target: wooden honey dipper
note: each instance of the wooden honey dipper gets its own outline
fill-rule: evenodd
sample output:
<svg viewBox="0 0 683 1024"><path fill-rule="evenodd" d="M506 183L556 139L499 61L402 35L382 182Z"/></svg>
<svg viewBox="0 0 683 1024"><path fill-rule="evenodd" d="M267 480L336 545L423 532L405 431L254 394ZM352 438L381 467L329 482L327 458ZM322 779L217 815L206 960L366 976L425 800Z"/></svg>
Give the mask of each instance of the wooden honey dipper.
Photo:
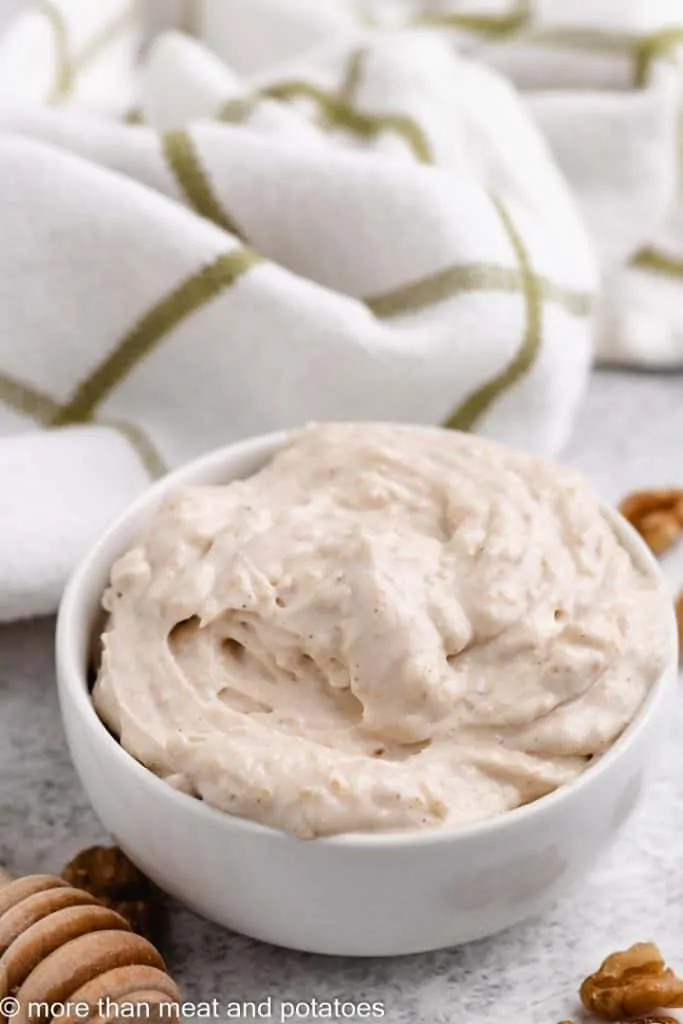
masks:
<svg viewBox="0 0 683 1024"><path fill-rule="evenodd" d="M116 1004L120 1005L125 1020L135 1020L129 1005L142 1006L139 1020L176 1019L170 1004L179 1003L180 995L178 988L166 972L163 959L152 944L132 931L123 917L84 891L74 888L57 876L37 875L14 879L0 868L0 1024L8 1020L2 1013L2 999L11 996L17 1001L8 1024L50 1024L50 1014L29 1012L29 1003L48 1004L59 1008L59 1024L69 1024L106 1018L116 1019ZM74 1009L78 1003L91 1006L90 1016Z"/></svg>

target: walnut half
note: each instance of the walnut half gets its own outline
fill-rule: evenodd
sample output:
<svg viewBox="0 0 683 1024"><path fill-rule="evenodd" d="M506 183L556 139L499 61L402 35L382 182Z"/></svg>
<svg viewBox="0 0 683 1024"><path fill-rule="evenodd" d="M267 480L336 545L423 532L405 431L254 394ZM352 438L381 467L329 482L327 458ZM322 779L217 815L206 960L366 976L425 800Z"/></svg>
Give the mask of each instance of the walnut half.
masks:
<svg viewBox="0 0 683 1024"><path fill-rule="evenodd" d="M147 878L132 864L121 850L115 847L96 846L82 851L62 870L62 877L71 885L86 891L106 906L115 911L127 920L133 930L144 937L155 938L158 909L155 889Z"/></svg>
<svg viewBox="0 0 683 1024"><path fill-rule="evenodd" d="M670 1016L657 1016L642 1017L635 1020L631 1020L630 1022L623 1022L623 1024L680 1024L679 1020Z"/></svg>
<svg viewBox="0 0 683 1024"><path fill-rule="evenodd" d="M682 1024L677 1018L675 1018L668 1016L658 1016L651 1016L635 1018L632 1018L628 1021L623 1021L617 1023L619 1024ZM564 1021L560 1024L574 1024L574 1022L568 1021Z"/></svg>
<svg viewBox="0 0 683 1024"><path fill-rule="evenodd" d="M638 943L625 951L612 954L603 962L598 971L586 979L580 989L581 1001L587 1010L607 1020L618 1021L625 1018L651 1013L661 1008L683 1007L683 981L665 963L657 946L651 943Z"/></svg>
<svg viewBox="0 0 683 1024"><path fill-rule="evenodd" d="M683 535L683 490L679 489L658 490L634 492L621 502L620 513L633 525L656 555L662 554Z"/></svg>

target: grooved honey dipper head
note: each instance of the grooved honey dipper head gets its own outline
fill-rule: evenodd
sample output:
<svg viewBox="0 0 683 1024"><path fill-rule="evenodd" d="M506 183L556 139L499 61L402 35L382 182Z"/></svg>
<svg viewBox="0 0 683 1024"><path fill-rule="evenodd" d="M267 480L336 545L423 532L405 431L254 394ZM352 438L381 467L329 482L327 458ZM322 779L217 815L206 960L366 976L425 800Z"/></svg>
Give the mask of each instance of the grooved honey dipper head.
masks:
<svg viewBox="0 0 683 1024"><path fill-rule="evenodd" d="M48 1024L57 1018L61 1024L74 1024L104 1019L145 1020L175 1020L180 996L178 988L166 972L163 960L152 944L133 932L122 917L83 891L73 888L57 877L40 875L14 880L0 872L0 999L10 996L16 1000L16 1011L10 1024ZM10 1023L0 1012L0 1024Z"/></svg>

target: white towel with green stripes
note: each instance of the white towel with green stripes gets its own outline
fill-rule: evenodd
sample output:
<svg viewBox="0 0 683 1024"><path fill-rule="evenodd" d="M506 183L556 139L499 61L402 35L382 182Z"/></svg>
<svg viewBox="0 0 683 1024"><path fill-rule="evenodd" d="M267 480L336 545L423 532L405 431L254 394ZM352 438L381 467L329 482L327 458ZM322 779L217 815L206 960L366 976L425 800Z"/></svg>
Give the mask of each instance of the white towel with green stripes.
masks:
<svg viewBox="0 0 683 1024"><path fill-rule="evenodd" d="M598 279L593 250L568 188L519 97L502 77L457 53L448 30L369 28L344 4L314 0L233 0L221 10L242 10L242 36L213 9L215 49L178 32L158 36L141 69L139 124L125 123L68 101L88 61L72 66L68 31L59 35L62 89L40 102L3 103L0 145L0 316L0 619L52 611L71 566L105 523L143 487L148 476L242 436L324 419L366 419L447 424L553 455L566 438L582 395L591 360L591 309ZM73 0L39 5L54 27Z"/></svg>
<svg viewBox="0 0 683 1024"><path fill-rule="evenodd" d="M133 0L5 0L0 6L0 104L37 103L57 104L67 100L100 113L122 111L133 102L136 91L135 71L142 35L141 5Z"/></svg>
<svg viewBox="0 0 683 1024"><path fill-rule="evenodd" d="M538 0L517 5L517 18L501 19L497 31L480 24L478 33L464 32L461 23L443 10L431 20L450 31L459 46L508 76L520 88L527 108L547 140L576 197L599 256L603 284L597 329L597 355L605 362L659 368L683 368L683 18L683 0Z"/></svg>
<svg viewBox="0 0 683 1024"><path fill-rule="evenodd" d="M267 73L274 56L293 59L331 34L349 38L359 21L408 26L445 35L456 50L473 56L509 77L520 91L528 111L540 127L572 189L599 256L603 285L597 323L597 353L603 362L659 368L683 368L683 0L367 0L286 0L187 0L188 21L230 67L247 77Z"/></svg>

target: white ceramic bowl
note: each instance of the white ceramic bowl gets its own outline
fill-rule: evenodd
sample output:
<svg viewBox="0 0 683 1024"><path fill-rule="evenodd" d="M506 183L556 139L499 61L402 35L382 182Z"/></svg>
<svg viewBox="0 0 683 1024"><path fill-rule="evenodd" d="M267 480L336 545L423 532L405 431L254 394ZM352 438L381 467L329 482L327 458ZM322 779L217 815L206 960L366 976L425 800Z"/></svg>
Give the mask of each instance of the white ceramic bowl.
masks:
<svg viewBox="0 0 683 1024"><path fill-rule="evenodd" d="M252 474L277 450L286 435L277 434L237 443L199 459L165 478L142 495L95 545L70 580L60 608L57 633L57 665L61 706L71 755L92 805L114 840L157 885L208 918L250 936L287 947L326 954L373 956L406 954L455 945L489 935L539 912L573 881L583 875L629 817L641 793L664 732L677 672L677 641L672 611L670 661L633 724L607 754L573 783L548 796L487 823L458 830L433 830L301 840L213 809L197 799L178 793L129 756L101 723L92 706L87 683L89 656L101 622L100 601L113 561L136 541L162 497L180 485L220 483ZM639 537L617 513L608 513L625 543L657 573L660 569Z"/></svg>

